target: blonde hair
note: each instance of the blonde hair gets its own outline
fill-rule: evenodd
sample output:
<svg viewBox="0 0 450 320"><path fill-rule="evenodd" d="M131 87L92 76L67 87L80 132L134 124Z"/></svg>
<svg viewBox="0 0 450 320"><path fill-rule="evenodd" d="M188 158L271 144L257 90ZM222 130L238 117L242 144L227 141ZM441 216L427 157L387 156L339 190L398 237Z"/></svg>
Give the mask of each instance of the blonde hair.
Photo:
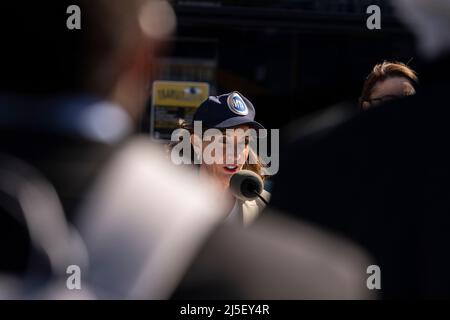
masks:
<svg viewBox="0 0 450 320"><path fill-rule="evenodd" d="M405 64L400 62L396 62L382 61L384 62L375 65L371 73L367 77L364 83L361 95L359 99L359 105L362 106L363 102L368 101L375 87L378 83L383 81L389 78L396 77L402 77L408 79L412 86L416 88L418 81L417 73Z"/></svg>

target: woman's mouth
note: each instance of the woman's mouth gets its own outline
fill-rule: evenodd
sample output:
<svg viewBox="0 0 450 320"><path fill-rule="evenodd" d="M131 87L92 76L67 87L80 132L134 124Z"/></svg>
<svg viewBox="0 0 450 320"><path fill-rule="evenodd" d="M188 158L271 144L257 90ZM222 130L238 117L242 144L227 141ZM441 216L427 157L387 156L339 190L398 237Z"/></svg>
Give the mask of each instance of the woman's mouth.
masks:
<svg viewBox="0 0 450 320"><path fill-rule="evenodd" d="M234 173L238 171L238 166L236 165L228 165L223 167L226 172L230 173Z"/></svg>

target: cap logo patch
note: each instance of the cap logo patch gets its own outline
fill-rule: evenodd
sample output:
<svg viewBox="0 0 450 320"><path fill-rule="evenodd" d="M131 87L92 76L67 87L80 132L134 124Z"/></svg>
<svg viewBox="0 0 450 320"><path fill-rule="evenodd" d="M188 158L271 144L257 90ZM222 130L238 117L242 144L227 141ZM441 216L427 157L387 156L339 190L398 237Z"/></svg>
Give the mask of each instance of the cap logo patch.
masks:
<svg viewBox="0 0 450 320"><path fill-rule="evenodd" d="M247 106L244 101L239 94L235 93L233 93L227 98L227 102L228 106L232 112L243 116L248 114L248 110Z"/></svg>

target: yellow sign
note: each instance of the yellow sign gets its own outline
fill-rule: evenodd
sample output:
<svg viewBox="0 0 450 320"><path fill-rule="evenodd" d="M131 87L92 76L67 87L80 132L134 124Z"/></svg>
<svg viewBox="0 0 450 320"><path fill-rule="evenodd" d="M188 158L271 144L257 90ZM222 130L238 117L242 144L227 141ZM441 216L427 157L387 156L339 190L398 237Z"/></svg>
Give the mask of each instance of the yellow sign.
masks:
<svg viewBox="0 0 450 320"><path fill-rule="evenodd" d="M209 97L209 84L204 82L163 81L155 81L153 84L151 113L150 124L150 130L153 137L160 140L170 140L171 134L179 125L180 121L192 122L192 119L197 107Z"/></svg>
<svg viewBox="0 0 450 320"><path fill-rule="evenodd" d="M191 82L169 81L155 81L153 84L153 105L163 106L186 107L197 107L208 98L209 92L209 83Z"/></svg>

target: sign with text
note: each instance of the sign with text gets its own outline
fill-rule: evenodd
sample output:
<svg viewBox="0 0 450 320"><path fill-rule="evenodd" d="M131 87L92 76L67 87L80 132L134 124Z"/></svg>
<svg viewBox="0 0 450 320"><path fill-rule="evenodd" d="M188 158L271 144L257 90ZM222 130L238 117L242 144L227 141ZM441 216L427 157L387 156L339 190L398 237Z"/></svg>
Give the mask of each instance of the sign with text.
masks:
<svg viewBox="0 0 450 320"><path fill-rule="evenodd" d="M184 120L188 122L192 122L192 118L197 107L209 97L209 84L202 82L168 81L154 81L152 91L151 119L150 132L153 138L160 140L170 140L172 131L178 127L180 121Z"/></svg>

